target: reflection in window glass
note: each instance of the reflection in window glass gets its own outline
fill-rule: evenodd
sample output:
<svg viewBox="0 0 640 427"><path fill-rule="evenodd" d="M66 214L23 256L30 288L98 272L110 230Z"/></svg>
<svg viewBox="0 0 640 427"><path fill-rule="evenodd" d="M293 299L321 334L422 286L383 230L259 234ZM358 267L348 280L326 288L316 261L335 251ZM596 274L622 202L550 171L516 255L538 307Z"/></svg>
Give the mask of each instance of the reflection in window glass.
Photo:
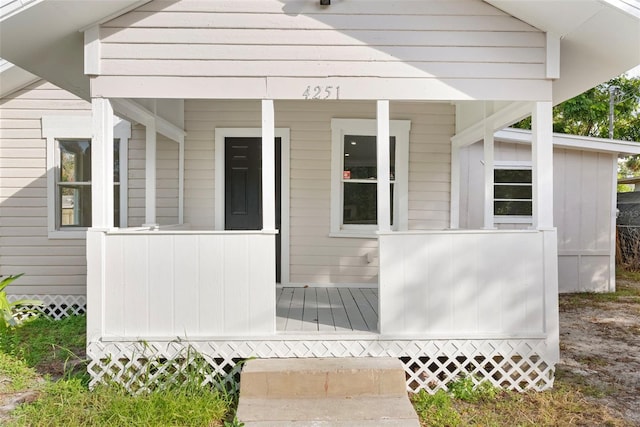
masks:
<svg viewBox="0 0 640 427"><path fill-rule="evenodd" d="M375 136L353 135L345 135L343 142L344 165L343 174L343 224L368 224L373 225L377 224L377 152ZM391 214L393 223L393 183L395 179L395 161L396 141L393 135L390 139L390 167L391 193Z"/></svg>
<svg viewBox="0 0 640 427"><path fill-rule="evenodd" d="M57 190L58 228L85 227L90 227L92 214L91 209L91 140L59 140L58 144L59 150L59 160ZM118 227L120 214L119 181L120 172L119 163L119 140L114 140L114 179L115 183L114 190L114 224Z"/></svg>
<svg viewBox="0 0 640 427"><path fill-rule="evenodd" d="M532 173L530 169L494 169L494 215L503 216L532 216Z"/></svg>

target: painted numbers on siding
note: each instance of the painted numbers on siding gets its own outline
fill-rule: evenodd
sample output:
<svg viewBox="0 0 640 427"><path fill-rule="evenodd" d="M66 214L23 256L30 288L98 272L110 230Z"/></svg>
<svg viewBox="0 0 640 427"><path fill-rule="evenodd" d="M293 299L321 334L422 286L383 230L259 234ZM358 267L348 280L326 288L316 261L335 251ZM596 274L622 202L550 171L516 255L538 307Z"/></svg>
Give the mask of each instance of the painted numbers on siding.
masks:
<svg viewBox="0 0 640 427"><path fill-rule="evenodd" d="M315 100L340 99L340 86L312 86L308 85L302 95L305 100Z"/></svg>

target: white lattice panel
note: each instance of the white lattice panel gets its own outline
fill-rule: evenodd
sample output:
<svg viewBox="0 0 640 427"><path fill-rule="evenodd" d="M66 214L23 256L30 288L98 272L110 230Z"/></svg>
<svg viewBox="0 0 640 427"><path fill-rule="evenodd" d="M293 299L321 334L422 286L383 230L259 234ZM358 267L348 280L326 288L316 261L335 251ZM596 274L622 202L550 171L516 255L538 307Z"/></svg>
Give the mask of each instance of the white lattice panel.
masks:
<svg viewBox="0 0 640 427"><path fill-rule="evenodd" d="M471 374L477 378L490 380L494 385L513 390L544 390L550 388L553 384L555 362L543 339L525 340L365 340L317 341L309 340L214 341L134 342L93 342L88 345L87 355L90 360L88 369L92 379L91 386L103 381L115 381L135 391L145 386L168 371L179 371L188 359L187 354L199 354L198 362L207 361L212 377L230 372L239 361L247 358L338 357L397 357L403 362L407 376L407 389L414 392L424 389L432 393L461 376Z"/></svg>
<svg viewBox="0 0 640 427"><path fill-rule="evenodd" d="M37 307L33 307L38 311L55 320L59 320L68 316L86 314L86 297L83 295L8 295L9 302L24 299L33 299L43 301L43 306Z"/></svg>

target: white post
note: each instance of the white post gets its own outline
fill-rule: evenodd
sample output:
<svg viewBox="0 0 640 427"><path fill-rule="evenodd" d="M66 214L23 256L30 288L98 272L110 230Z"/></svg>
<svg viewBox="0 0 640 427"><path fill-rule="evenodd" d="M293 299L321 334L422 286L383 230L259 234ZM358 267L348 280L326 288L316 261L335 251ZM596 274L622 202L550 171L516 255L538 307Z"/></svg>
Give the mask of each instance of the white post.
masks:
<svg viewBox="0 0 640 427"><path fill-rule="evenodd" d="M150 120L146 125L145 179L145 226L153 227L157 225L156 210L156 161L157 143L156 126L154 120Z"/></svg>
<svg viewBox="0 0 640 427"><path fill-rule="evenodd" d="M377 213L378 231L383 232L391 231L390 200L390 153L389 104L389 100L377 100L377 137L376 141L377 153Z"/></svg>
<svg viewBox="0 0 640 427"><path fill-rule="evenodd" d="M92 183L92 228L112 228L114 224L114 196L113 192L114 182L113 177L114 171L113 116L113 110L110 100L102 98L92 98L93 135L91 147L92 157L91 163L92 171L91 179Z"/></svg>
<svg viewBox="0 0 640 427"><path fill-rule="evenodd" d="M553 177L552 112L552 106L551 102L536 102L533 109L532 118L532 193L533 203L533 228L538 229L548 229L553 228Z"/></svg>
<svg viewBox="0 0 640 427"><path fill-rule="evenodd" d="M456 144L452 144L451 151L451 186L450 193L451 191L450 214L450 228L455 229L459 228L460 208L460 173L461 175L460 166L460 147Z"/></svg>
<svg viewBox="0 0 640 427"><path fill-rule="evenodd" d="M275 230L275 129L274 106L273 100L262 100L262 197L263 219L263 230Z"/></svg>
<svg viewBox="0 0 640 427"><path fill-rule="evenodd" d="M183 225L184 221L184 170L185 142L183 141L179 143L179 156L178 163L179 161L178 169L179 167L178 176L178 223Z"/></svg>
<svg viewBox="0 0 640 427"><path fill-rule="evenodd" d="M483 147L484 167L484 223L483 225L485 229L494 229L494 131L492 123L489 120L485 119L484 126L484 143Z"/></svg>
<svg viewBox="0 0 640 427"><path fill-rule="evenodd" d="M92 172L91 176L92 188L92 227L86 232L87 260L87 343L98 340L101 336L104 323L104 300L105 278L106 269L104 255L104 230L114 227L113 167L114 163L113 128L113 110L110 100L102 98L92 98L92 140L91 147L92 155L91 162Z"/></svg>

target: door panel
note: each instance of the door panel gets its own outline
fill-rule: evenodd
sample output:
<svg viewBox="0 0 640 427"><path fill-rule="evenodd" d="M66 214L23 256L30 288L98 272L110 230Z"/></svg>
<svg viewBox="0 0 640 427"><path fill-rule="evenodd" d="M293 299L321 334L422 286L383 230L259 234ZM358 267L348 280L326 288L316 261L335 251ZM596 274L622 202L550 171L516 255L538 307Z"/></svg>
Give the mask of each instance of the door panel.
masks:
<svg viewBox="0 0 640 427"><path fill-rule="evenodd" d="M261 137L226 137L225 142L225 230L262 230L262 186ZM275 156L276 190L276 229L280 230L281 226L281 138L276 138ZM281 236L279 232L276 236L276 280L280 283L281 257Z"/></svg>
<svg viewBox="0 0 640 427"><path fill-rule="evenodd" d="M225 230L257 230L262 228L261 177L261 140L257 138L225 138Z"/></svg>

